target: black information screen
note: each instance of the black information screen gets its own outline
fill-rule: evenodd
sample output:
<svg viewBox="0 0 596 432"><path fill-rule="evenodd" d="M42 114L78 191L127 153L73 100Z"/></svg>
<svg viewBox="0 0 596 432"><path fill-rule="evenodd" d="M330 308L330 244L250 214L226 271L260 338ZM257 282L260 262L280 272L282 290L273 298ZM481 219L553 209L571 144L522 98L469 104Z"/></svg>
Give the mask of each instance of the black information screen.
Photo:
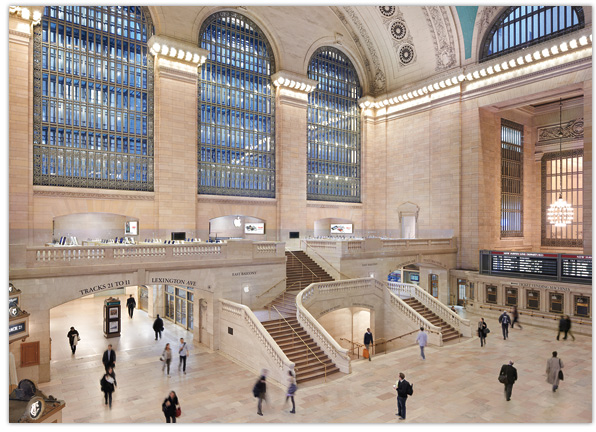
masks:
<svg viewBox="0 0 596 432"><path fill-rule="evenodd" d="M592 264L591 257L586 256L566 255L561 255L562 263L562 276L566 277L587 279L591 279L592 275Z"/></svg>
<svg viewBox="0 0 596 432"><path fill-rule="evenodd" d="M557 277L557 254L545 254L502 252L492 252L491 254L491 271L494 273L516 273L552 276Z"/></svg>

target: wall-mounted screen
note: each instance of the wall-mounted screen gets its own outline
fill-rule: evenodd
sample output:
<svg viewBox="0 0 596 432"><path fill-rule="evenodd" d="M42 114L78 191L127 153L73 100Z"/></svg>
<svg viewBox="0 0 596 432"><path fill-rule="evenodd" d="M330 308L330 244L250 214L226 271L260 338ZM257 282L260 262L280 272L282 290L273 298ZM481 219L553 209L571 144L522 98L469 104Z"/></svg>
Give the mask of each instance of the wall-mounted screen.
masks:
<svg viewBox="0 0 596 432"><path fill-rule="evenodd" d="M134 236L138 235L138 221L127 221L125 224L125 235L129 235Z"/></svg>
<svg viewBox="0 0 596 432"><path fill-rule="evenodd" d="M245 234L265 234L265 224L263 223L245 223L244 230Z"/></svg>
<svg viewBox="0 0 596 432"><path fill-rule="evenodd" d="M182 240L182 241L186 239L186 232L171 232L171 240Z"/></svg>
<svg viewBox="0 0 596 432"><path fill-rule="evenodd" d="M419 274L417 273L410 273L410 281L413 282L419 282L420 280Z"/></svg>
<svg viewBox="0 0 596 432"><path fill-rule="evenodd" d="M352 234L353 232L353 224L332 224L331 227L331 234Z"/></svg>

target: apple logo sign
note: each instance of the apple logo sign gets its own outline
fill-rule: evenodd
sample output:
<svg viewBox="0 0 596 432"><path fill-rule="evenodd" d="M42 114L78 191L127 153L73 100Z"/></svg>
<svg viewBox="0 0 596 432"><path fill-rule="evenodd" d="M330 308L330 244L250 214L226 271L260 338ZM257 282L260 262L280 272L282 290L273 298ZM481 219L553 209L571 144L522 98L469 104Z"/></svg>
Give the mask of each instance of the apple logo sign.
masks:
<svg viewBox="0 0 596 432"><path fill-rule="evenodd" d="M235 227L240 228L241 226L241 219L239 216L235 218L233 222Z"/></svg>

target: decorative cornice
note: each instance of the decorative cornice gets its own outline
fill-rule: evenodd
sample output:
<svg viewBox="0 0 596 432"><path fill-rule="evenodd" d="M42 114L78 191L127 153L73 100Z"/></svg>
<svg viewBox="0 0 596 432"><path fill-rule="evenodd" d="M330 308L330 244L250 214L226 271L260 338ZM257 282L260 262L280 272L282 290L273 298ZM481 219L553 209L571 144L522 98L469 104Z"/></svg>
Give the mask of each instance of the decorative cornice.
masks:
<svg viewBox="0 0 596 432"><path fill-rule="evenodd" d="M173 67L170 65L162 63L162 59L158 59L156 64L159 77L167 78L179 81L191 83L197 85L198 83L197 79L198 77L198 68L192 71L188 70L182 70L178 68Z"/></svg>
<svg viewBox="0 0 596 432"><path fill-rule="evenodd" d="M379 11L382 17L385 26L388 32L397 56L399 60L397 63L398 67L408 66L414 64L417 56L416 55L412 34L408 28L404 17L399 7L392 6L388 7L379 7Z"/></svg>
<svg viewBox="0 0 596 432"><path fill-rule="evenodd" d="M291 90L309 93L314 91L318 84L318 81L310 79L306 76L289 71L281 70L270 77L275 87L293 89Z"/></svg>
<svg viewBox="0 0 596 432"><path fill-rule="evenodd" d="M307 201L307 207L314 208L347 208L362 209L362 203L350 203L328 202L317 202Z"/></svg>
<svg viewBox="0 0 596 432"><path fill-rule="evenodd" d="M197 203L224 204L246 205L261 206L277 206L277 199L273 198L263 198L241 197L231 197L216 195L202 195L198 194L197 197Z"/></svg>
<svg viewBox="0 0 596 432"><path fill-rule="evenodd" d="M577 118L568 122L561 127L558 124L554 125L550 125L538 128L538 144L548 143L549 141L558 140L559 138L559 132L562 131L562 140L570 140L583 139L584 135L584 118Z"/></svg>
<svg viewBox="0 0 596 432"><path fill-rule="evenodd" d="M29 33L24 32L12 29L9 29L9 41L12 43L23 45L28 45L32 37L33 36Z"/></svg>
<svg viewBox="0 0 596 432"><path fill-rule="evenodd" d="M87 192L74 192L59 190L34 190L32 194L36 197L70 198L91 199L129 200L139 200L154 201L154 193L138 192L135 194L117 194L109 193Z"/></svg>
<svg viewBox="0 0 596 432"><path fill-rule="evenodd" d="M486 7L481 7L477 15L476 26L478 29L477 35L477 39L480 40L483 36L484 31L486 30L497 14L499 10L503 8L503 6L484 6Z"/></svg>
<svg viewBox="0 0 596 432"><path fill-rule="evenodd" d="M152 35L147 44L149 48L150 53L157 58L166 59L170 62L197 68L205 62L209 54L207 51L193 44L177 40L166 36L158 35Z"/></svg>

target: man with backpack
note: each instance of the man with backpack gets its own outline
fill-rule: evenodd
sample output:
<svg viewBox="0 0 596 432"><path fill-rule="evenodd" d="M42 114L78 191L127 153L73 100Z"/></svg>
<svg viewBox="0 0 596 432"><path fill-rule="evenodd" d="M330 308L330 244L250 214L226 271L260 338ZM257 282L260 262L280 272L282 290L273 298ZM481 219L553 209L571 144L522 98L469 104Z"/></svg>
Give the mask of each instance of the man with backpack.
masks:
<svg viewBox="0 0 596 432"><path fill-rule="evenodd" d="M413 385L406 381L404 373L400 372L399 375L399 379L393 387L397 390L397 399L398 413L396 414L400 420L405 420L406 416L406 401L407 397L413 395Z"/></svg>
<svg viewBox="0 0 596 432"><path fill-rule="evenodd" d="M266 401L266 377L268 374L268 370L264 368L261 372L261 376L255 384L253 388L253 396L258 398L258 409L257 414L263 417L262 408L262 402L265 398Z"/></svg>
<svg viewBox="0 0 596 432"><path fill-rule="evenodd" d="M502 325L503 339L506 340L508 336L508 330L510 323L511 325L511 320L509 316L506 311L502 311L504 312L499 316L498 322Z"/></svg>

